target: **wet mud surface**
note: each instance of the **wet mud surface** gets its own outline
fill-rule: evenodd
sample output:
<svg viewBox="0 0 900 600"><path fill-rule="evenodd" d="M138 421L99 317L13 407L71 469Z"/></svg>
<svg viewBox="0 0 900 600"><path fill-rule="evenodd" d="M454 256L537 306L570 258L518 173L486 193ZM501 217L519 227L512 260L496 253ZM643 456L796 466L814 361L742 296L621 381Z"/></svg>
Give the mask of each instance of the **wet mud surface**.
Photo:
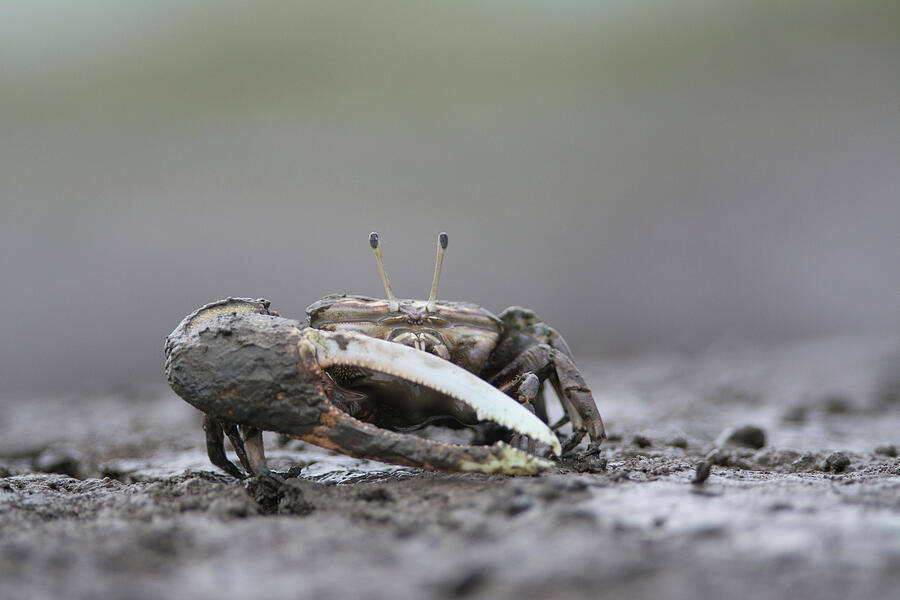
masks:
<svg viewBox="0 0 900 600"><path fill-rule="evenodd" d="M773 348L721 345L694 357L660 354L617 360L580 361L612 437L599 454L582 449L550 472L536 477L503 477L431 473L352 459L272 435L266 437L271 466L284 471L296 464L303 468L282 487L255 480L241 482L215 471L206 459L198 413L162 386L101 397L41 398L6 397L0 400L0 589L2 598L385 598L576 598L604 596L686 598L895 598L900 585L900 363L895 343L867 341L818 342Z"/></svg>

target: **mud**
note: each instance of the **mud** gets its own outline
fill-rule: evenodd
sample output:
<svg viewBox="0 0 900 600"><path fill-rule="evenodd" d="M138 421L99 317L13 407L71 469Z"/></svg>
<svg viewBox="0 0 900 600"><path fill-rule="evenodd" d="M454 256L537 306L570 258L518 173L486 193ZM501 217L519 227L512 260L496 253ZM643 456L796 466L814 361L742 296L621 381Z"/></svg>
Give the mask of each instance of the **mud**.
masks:
<svg viewBox="0 0 900 600"><path fill-rule="evenodd" d="M0 595L3 599L60 598L468 598L584 598L601 596L687 598L895 598L900 584L900 405L896 400L897 346L889 342L840 340L767 348L723 344L695 357L655 353L624 360L581 360L611 435L599 452L583 446L551 472L535 477L504 477L431 473L345 457L272 435L266 437L272 467L295 474L285 486L257 480L241 482L215 471L206 459L198 413L162 386L90 398L4 398L0 404Z"/></svg>

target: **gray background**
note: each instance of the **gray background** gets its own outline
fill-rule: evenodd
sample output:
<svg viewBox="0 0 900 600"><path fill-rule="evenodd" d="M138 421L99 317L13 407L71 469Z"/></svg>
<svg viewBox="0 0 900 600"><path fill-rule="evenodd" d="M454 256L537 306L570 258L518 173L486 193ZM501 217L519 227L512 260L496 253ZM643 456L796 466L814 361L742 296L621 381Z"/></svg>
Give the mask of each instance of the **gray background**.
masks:
<svg viewBox="0 0 900 600"><path fill-rule="evenodd" d="M425 296L430 283L436 233L445 229L451 236L440 297L476 301L497 312L511 303L529 306L563 332L579 355L630 353L655 348L698 350L721 338L771 340L897 332L900 313L900 35L900 2L600 2L253 4L153 2L140 7L115 3L5 3L0 10L0 393L60 393L109 389L162 379L162 340L184 315L202 303L228 295L266 296L285 315L300 317L306 304L329 292L383 293L365 236L381 230L389 275L399 296Z"/></svg>

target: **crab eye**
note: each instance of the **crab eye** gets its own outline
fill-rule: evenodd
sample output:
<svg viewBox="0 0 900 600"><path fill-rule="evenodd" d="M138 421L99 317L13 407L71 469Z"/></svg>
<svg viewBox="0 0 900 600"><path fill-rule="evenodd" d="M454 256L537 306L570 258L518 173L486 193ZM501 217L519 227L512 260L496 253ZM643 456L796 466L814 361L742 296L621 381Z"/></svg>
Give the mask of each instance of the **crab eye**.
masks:
<svg viewBox="0 0 900 600"><path fill-rule="evenodd" d="M433 325L437 327L442 327L447 326L449 322L446 319L432 315L428 315L424 317L426 323Z"/></svg>

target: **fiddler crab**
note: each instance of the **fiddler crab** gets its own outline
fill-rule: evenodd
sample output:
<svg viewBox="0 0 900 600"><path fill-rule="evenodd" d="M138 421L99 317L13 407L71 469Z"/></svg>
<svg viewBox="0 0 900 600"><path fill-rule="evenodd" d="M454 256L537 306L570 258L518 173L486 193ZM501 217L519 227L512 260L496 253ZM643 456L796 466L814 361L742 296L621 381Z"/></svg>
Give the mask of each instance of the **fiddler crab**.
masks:
<svg viewBox="0 0 900 600"><path fill-rule="evenodd" d="M510 306L498 316L473 303L437 301L436 293L448 237L440 233L433 282L428 300L399 300L394 294L385 273L377 232L369 236L387 296L386 300L354 295L328 295L307 308L307 326L269 310L270 302L260 299L231 298L207 304L186 317L166 339L166 377L176 393L201 411L210 462L239 479L245 476L226 456L223 439L227 436L246 472L253 476L275 476L266 466L262 430L277 432L355 457L426 469L531 475L554 465L546 456L573 450L587 434L594 445L605 439L604 427L592 396L564 339L529 310ZM550 427L543 393L544 381L549 381L561 402L565 416ZM415 432L436 427L470 431L468 443L439 441ZM573 432L565 437L554 432L569 422Z"/></svg>

